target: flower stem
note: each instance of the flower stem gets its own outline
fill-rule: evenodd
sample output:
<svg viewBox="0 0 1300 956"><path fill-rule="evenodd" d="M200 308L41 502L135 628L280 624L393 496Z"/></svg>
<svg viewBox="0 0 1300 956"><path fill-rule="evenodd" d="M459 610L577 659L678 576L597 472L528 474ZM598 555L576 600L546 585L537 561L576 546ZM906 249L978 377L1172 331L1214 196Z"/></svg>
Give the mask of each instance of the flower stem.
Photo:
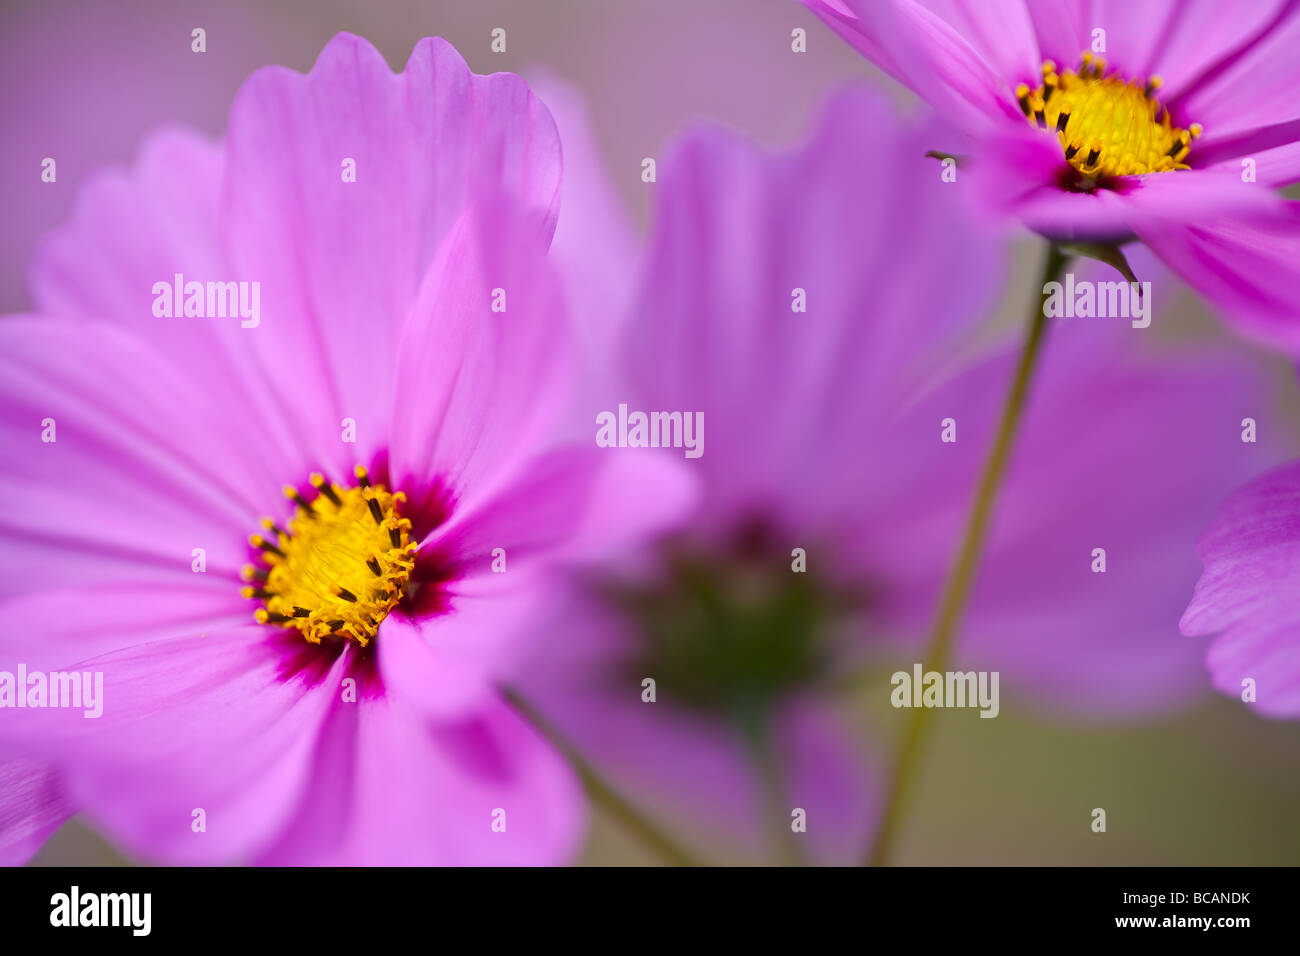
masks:
<svg viewBox="0 0 1300 956"><path fill-rule="evenodd" d="M763 718L746 725L745 734L754 768L758 778L762 818L767 829L771 853L781 866L800 866L803 862L797 836L791 828L786 796L785 781L770 722Z"/></svg>
<svg viewBox="0 0 1300 956"><path fill-rule="evenodd" d="M1059 277L1069 257L1053 244L1049 248L1041 278L1035 290L1034 305L1011 387L1002 411L998 429L981 474L961 545L944 587L938 613L925 650L923 672L947 670L960 619L970 593L995 504L1025 406L1032 375L1040 353L1046 327L1043 286ZM905 807L928 737L931 714L929 707L912 708L895 760L889 789L879 820L875 839L866 859L867 866L887 864L901 832Z"/></svg>
<svg viewBox="0 0 1300 956"><path fill-rule="evenodd" d="M577 774L590 800L601 807L644 845L673 866L697 866L702 864L643 814L635 808L598 774L592 765L583 757L574 744L563 735L514 689L505 687L500 691L513 708L555 747L566 759Z"/></svg>

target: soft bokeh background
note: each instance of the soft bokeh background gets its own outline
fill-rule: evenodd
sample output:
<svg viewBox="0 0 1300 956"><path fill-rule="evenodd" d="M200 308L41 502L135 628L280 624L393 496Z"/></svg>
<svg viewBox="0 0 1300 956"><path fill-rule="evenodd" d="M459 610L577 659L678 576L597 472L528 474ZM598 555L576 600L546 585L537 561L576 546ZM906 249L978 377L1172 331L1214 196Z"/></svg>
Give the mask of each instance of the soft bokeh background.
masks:
<svg viewBox="0 0 1300 956"><path fill-rule="evenodd" d="M419 36L440 35L450 39L476 72L546 70L575 84L587 97L599 144L630 209L643 225L649 214L649 192L640 180L640 163L686 121L717 119L769 144L793 143L808 128L828 92L849 79L876 82L902 105L910 100L791 0L383 0L219 0L6 0L0 13L0 160L5 227L0 238L0 312L28 308L25 267L35 240L69 216L79 185L97 166L130 162L144 133L162 123L184 123L219 136L234 92L250 71L273 62L306 71L330 36L344 30L364 35L399 69ZM996 721L970 720L970 713L941 711L898 862L922 864L1300 864L1300 725L1258 720L1240 704L1207 693L1200 707L1149 724L1066 725L1025 709L1006 694ZM74 821L52 838L36 863L123 863L122 856ZM595 815L585 859L594 864L652 862L609 821ZM886 748L896 741L907 711L893 711L883 693L845 706ZM1222 335L1189 296L1179 297L1171 325L1183 334ZM1298 426L1291 370L1272 359L1261 371L1276 376ZM1099 837L1088 830L1089 810L1107 807L1109 833ZM39 182L40 161L50 155L58 161L57 184ZM199 25L207 30L207 53L191 53L189 32ZM808 54L790 52L791 31L798 26L808 31ZM508 53L490 53L490 30L507 29ZM1009 303L1023 302L1030 269L1021 269Z"/></svg>

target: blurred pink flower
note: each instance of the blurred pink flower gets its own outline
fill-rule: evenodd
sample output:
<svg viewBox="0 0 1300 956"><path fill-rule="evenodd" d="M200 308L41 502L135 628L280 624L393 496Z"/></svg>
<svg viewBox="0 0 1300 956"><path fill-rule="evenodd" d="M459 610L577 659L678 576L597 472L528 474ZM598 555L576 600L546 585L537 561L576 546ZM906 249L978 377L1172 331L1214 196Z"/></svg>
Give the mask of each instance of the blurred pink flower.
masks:
<svg viewBox="0 0 1300 956"><path fill-rule="evenodd" d="M766 734L782 772L780 806L807 811L806 851L818 862L854 862L868 837L876 794L869 740L854 739L838 710L845 687L889 700L888 669L915 661L956 545L1015 357L1008 349L973 349L969 332L996 304L1007 270L1004 249L983 239L951 185L914 160L941 130L935 123L904 125L877 96L853 91L836 98L806 143L792 152L772 154L733 134L706 126L682 138L660 163L656 217L629 312L608 393L591 395L585 418L615 407L703 412L707 438L704 456L686 463L702 483L700 504L676 532L573 584L552 627L559 634L529 670L528 689L541 709L626 788L660 812L691 811L678 824L757 843L764 768L748 738ZM960 670L999 670L1003 690L1059 711L1107 719L1162 711L1203 691L1202 644L1179 635L1175 622L1195 573L1192 540L1226 490L1277 454L1268 444L1242 445L1236 423L1267 400L1252 365L1218 348L1148 356L1127 321L1085 319L1055 323L956 654ZM567 145L571 108L547 94ZM683 454L631 448L607 450L617 457ZM1098 547L1109 555L1106 573L1092 573ZM940 440L947 418L955 420L956 443ZM655 680L655 703L642 700L645 678ZM801 289L807 311L792 308Z"/></svg>
<svg viewBox="0 0 1300 956"><path fill-rule="evenodd" d="M1300 352L1300 310L1292 291L1300 281L1300 204L1282 198L1275 189L1300 180L1300 103L1294 95L1300 72L1294 52L1300 37L1300 5L1292 0L1261 0L1235 4L1178 0L1004 0L802 0L829 26L875 64L921 96L970 137L970 142L928 143L927 148L969 154L969 170L985 208L1020 221L1048 238L1113 243L1140 240L1251 337L1293 353Z"/></svg>
<svg viewBox="0 0 1300 956"><path fill-rule="evenodd" d="M150 139L133 173L104 175L83 192L72 224L42 246L32 274L40 315L0 321L0 424L6 448L0 565L19 586L5 593L0 669L102 671L103 717L87 720L79 710L9 709L1 726L7 856L21 859L66 812L76 808L130 853L168 862L343 863L559 863L576 853L582 829L582 795L562 759L500 698L495 685L517 666L523 623L547 597L547 573L653 523L680 491L667 470L605 457L592 445L550 449L548 436L566 398L572 341L545 253L557 214L561 150L551 116L517 76L475 76L445 41L422 40L398 77L365 40L336 36L307 77L276 67L254 73L236 97L223 146L177 131ZM198 281L260 281L261 322L247 329L238 317L156 317L153 287L178 273ZM496 811L505 810L506 832L492 831ZM206 814L206 830L191 830L196 810ZM47 418L58 440L41 440Z"/></svg>
<svg viewBox="0 0 1300 956"><path fill-rule="evenodd" d="M1253 681L1252 707L1271 717L1300 719L1300 475L1300 462L1290 462L1250 482L1231 497L1197 544L1205 568L1181 623L1188 635L1216 635L1205 658L1215 686L1226 694L1241 698Z"/></svg>

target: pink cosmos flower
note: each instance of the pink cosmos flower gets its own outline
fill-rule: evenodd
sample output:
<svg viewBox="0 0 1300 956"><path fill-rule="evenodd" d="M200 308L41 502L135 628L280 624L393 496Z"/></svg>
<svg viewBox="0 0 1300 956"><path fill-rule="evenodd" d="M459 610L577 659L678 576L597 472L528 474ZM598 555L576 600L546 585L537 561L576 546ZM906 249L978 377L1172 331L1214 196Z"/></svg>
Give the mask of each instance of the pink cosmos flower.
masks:
<svg viewBox="0 0 1300 956"><path fill-rule="evenodd" d="M968 329L993 306L1006 270L1002 248L981 240L951 185L913 160L939 130L935 123L905 127L877 97L859 91L837 97L804 146L773 155L730 133L706 127L683 138L658 165L657 211L607 393L591 395L586 420L610 409L703 412L704 455L687 463L703 485L699 505L675 532L572 584L552 642L529 672L528 691L543 710L625 788L682 826L754 847L762 844L762 792L776 764L776 828L788 830L792 807L807 813L806 856L820 862L855 862L869 834L877 792L870 741L850 731L841 691L889 700L889 672L915 662L965 518L1014 355L970 350ZM1185 639L1174 623L1196 569L1191 550L1195 533L1233 482L1276 457L1272 447L1240 444L1237 422L1267 399L1252 366L1221 347L1151 356L1126 320L1082 319L1055 323L961 638L955 668L1000 672L1003 697L1105 719L1161 711L1203 690L1202 643ZM682 449L617 448L608 455L684 457ZM1095 573L1097 547L1106 549L1107 570ZM568 143L567 108L556 109ZM957 441L941 439L948 418Z"/></svg>
<svg viewBox="0 0 1300 956"><path fill-rule="evenodd" d="M1196 547L1205 567L1181 624L1188 635L1216 635L1205 658L1216 688L1247 701L1267 717L1300 718L1300 598L1296 587L1300 581L1300 463L1292 461L1250 482L1230 497Z"/></svg>
<svg viewBox="0 0 1300 956"><path fill-rule="evenodd" d="M965 143L930 143L928 148L968 154L969 170L984 207L1056 240L1119 243L1137 239L1230 317L1244 334L1294 353L1300 350L1300 309L1292 292L1300 280L1300 206L1274 191L1300 179L1300 104L1294 95L1300 71L1294 52L1300 37L1300 5L1292 0L1249 0L1237 3L1140 0L801 0L837 33L969 135Z"/></svg>
<svg viewBox="0 0 1300 956"><path fill-rule="evenodd" d="M610 459L593 446L547 447L567 391L571 339L546 251L557 213L561 151L551 116L517 76L475 76L445 41L421 40L399 76L366 41L342 34L328 44L308 76L275 67L253 74L236 98L223 145L177 130L149 140L133 173L105 175L84 191L72 222L37 254L32 280L40 314L0 321L0 424L7 453L0 481L13 499L0 507L6 629L0 637L0 671L103 673L102 716L42 707L0 710L1 845L8 860L25 857L69 811L78 810L130 853L158 861L288 863L560 863L573 855L582 830L582 800L570 770L496 692L518 663L522 623L537 614L557 562L587 558L668 513L683 486L655 462ZM260 308L213 316L209 286L166 318L160 301L177 281L260 283Z"/></svg>

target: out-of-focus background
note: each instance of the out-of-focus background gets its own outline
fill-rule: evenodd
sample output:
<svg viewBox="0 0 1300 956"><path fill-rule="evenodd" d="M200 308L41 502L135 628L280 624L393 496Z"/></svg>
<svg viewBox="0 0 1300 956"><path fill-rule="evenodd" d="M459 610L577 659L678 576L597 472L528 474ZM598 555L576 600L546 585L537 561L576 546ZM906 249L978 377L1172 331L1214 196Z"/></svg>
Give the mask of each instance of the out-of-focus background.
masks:
<svg viewBox="0 0 1300 956"><path fill-rule="evenodd" d="M912 100L791 0L150 0L7 0L0 12L0 166L5 221L0 240L0 312L28 309L25 266L36 240L69 217L80 183L100 165L130 163L143 136L158 124L181 123L220 136L233 94L250 71L271 63L306 71L330 36L344 30L364 35L400 70L417 38L439 34L453 43L476 72L545 70L574 84L586 97L603 156L634 217L644 225L651 209L639 168L682 124L703 118L721 121L771 145L794 143L807 131L829 91L850 80L875 82L903 105ZM1296 864L1300 854L1300 725L1259 719L1232 700L1210 694L1199 707L1148 724L1066 725L1005 700L998 721L940 719L898 861L916 864ZM37 864L122 863L125 858L76 821L61 830L37 857ZM602 864L652 862L611 823L595 815L584 861ZM882 699L847 705L883 749L894 746L908 711L890 709ZM1176 324L1197 334L1221 335L1190 297L1181 296ZM1091 807L1108 807L1108 834L1100 839L1085 826ZM57 158L57 184L40 183L41 159ZM490 52L491 30L507 29L507 53ZM808 53L791 53L791 30L807 30ZM191 29L206 29L207 53L191 53ZM1023 297L1027 277L1013 291Z"/></svg>

